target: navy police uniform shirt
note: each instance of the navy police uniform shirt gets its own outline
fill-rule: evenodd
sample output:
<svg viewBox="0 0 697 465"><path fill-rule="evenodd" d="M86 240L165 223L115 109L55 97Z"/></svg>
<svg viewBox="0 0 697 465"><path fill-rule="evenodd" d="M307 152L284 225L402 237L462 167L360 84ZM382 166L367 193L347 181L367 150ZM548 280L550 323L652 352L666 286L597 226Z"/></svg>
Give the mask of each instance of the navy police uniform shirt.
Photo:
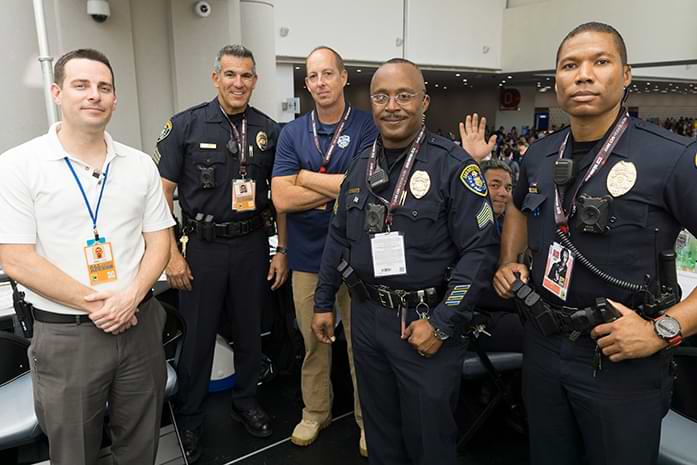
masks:
<svg viewBox="0 0 697 465"><path fill-rule="evenodd" d="M365 229L366 205L380 202L367 188L366 171L371 149L365 150L352 165L342 185L334 216L331 223L315 297L316 312L331 311L335 294L342 281L336 269L342 256L346 258L362 280L375 285L382 284L394 289L412 291L434 287L438 288L447 287L443 300L430 313L431 322L436 327L450 335L458 333L470 319L471 312L482 289L489 285L497 259L499 239L485 181L477 163L461 148L449 140L428 132L417 155L409 179L418 172L423 184L424 173L428 176L430 186L423 196L415 197L408 179L404 204L395 210L391 231L399 231L404 237L407 273L403 275L375 278L372 261L371 236ZM380 195L390 200L406 156L389 171L389 185ZM452 266L451 278L446 286L446 275Z"/></svg>
<svg viewBox="0 0 697 465"><path fill-rule="evenodd" d="M608 231L603 234L584 232L576 226L578 213L569 219L570 239L581 254L601 270L619 279L638 284L644 284L644 276L648 274L655 280L658 253L673 248L677 236L682 228L686 228L693 234L697 234L697 144L652 124L632 117L629 125L603 167L579 190L579 196L584 193L594 197L610 196ZM573 266L567 298L564 302L541 287L550 244L557 240L554 213L555 189L553 181L553 168L558 156L560 146L569 129L567 127L532 144L523 159L519 181L515 189L513 199L517 208L527 215L528 245L533 257L531 279L536 289L548 303L580 307L593 304L597 297L606 297L633 306L633 293L610 284L592 274L576 259ZM567 196L571 196L578 182L582 179L598 151L597 147L579 160L578 175ZM631 171L636 171L636 179L632 181ZM572 152L567 145L565 157Z"/></svg>
<svg viewBox="0 0 697 465"><path fill-rule="evenodd" d="M318 137L323 154L317 150L314 141L311 114L307 113L284 126L279 139L273 171L273 176L286 176L297 175L301 169L319 172L323 155L329 146L338 124L330 125L318 124ZM323 208L287 214L288 256L290 270L318 273L320 268L320 262L333 206L333 201ZM352 160L376 139L377 131L370 114L353 107L327 167L327 173L335 174L346 172Z"/></svg>
<svg viewBox="0 0 697 465"><path fill-rule="evenodd" d="M216 97L212 101L198 105L178 113L169 120L158 139L155 159L161 176L177 184L180 205L186 216L193 218L197 213L212 214L216 223L244 220L254 216L271 205L269 198L270 181L277 139L280 131L278 124L263 113L248 105L244 113L247 119L247 179L254 179L256 183L256 211L237 212L232 210L232 180L241 178L239 171L240 166L239 151L234 156L227 148L228 140L237 141ZM204 188L201 181L201 168L214 168L214 188ZM242 113L229 118L241 134Z"/></svg>

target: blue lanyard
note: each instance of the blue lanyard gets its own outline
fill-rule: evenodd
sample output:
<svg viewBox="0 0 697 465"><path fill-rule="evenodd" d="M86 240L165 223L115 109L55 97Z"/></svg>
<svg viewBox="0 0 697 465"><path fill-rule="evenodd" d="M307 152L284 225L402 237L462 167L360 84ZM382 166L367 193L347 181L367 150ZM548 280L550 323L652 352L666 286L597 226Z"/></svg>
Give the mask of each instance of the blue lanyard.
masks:
<svg viewBox="0 0 697 465"><path fill-rule="evenodd" d="M93 230L95 241L99 241L99 236L97 228L97 219L102 198L107 181L108 172L109 172L110 163L108 164L104 173L104 176L96 207L94 212L93 212L83 187L68 157L63 158L73 175L82 195L93 225Z"/></svg>

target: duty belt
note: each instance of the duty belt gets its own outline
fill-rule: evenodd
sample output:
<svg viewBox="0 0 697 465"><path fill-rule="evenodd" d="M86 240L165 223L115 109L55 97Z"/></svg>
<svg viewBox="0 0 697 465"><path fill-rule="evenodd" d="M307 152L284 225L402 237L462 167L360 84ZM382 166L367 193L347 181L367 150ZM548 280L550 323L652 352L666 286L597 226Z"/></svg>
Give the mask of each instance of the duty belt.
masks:
<svg viewBox="0 0 697 465"><path fill-rule="evenodd" d="M200 240L211 241L217 238L233 238L243 236L255 231L264 226L264 220L261 213L255 216L245 220L222 223L212 223L212 216L205 217L201 214L197 215L196 220L186 216L184 218L184 224L185 230L193 232Z"/></svg>
<svg viewBox="0 0 697 465"><path fill-rule="evenodd" d="M581 308L564 306L558 306L547 303L528 285L517 279L513 284L512 290L518 308L525 318L529 320L546 336L562 333L570 333L571 339L576 339L580 334L589 332L596 325L616 320L621 314L604 298L597 298L595 305Z"/></svg>
<svg viewBox="0 0 697 465"><path fill-rule="evenodd" d="M397 289L393 289L383 285L373 285L366 283L365 284L369 298L375 302L388 309L399 309L402 304L408 307L415 307L422 303L426 304L429 308L434 308L440 302L443 292L435 287L431 287L421 290L409 291Z"/></svg>

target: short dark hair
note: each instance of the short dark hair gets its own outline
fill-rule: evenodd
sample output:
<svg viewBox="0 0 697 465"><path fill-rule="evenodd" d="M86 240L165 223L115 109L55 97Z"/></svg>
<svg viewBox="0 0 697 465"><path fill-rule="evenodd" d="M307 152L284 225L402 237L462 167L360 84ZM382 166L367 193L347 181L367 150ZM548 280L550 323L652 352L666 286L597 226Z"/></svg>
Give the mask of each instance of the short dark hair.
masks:
<svg viewBox="0 0 697 465"><path fill-rule="evenodd" d="M344 60L338 52L332 48L324 45L321 45L314 48L307 56L305 60L305 64L307 69L307 61L311 55L312 55L317 51L322 50L326 50L330 52L334 55L337 68L340 72L344 71L345 67Z"/></svg>
<svg viewBox="0 0 697 465"><path fill-rule="evenodd" d="M513 172L509 165L505 162L501 160L495 159L483 160L479 165L483 175L490 170L497 169L506 171L511 177L513 180Z"/></svg>
<svg viewBox="0 0 697 465"><path fill-rule="evenodd" d="M239 44L235 44L231 45L227 45L220 49L217 54L214 64L214 68L216 73L220 73L221 69L221 61L224 56L231 56L239 58L250 58L253 64L252 71L256 76L256 62L253 53L248 49L244 46Z"/></svg>
<svg viewBox="0 0 697 465"><path fill-rule="evenodd" d="M627 50L625 42L620 33L613 27L607 24L598 22L588 22L578 26L566 35L560 44L557 51L555 64L559 64L560 53L562 48L567 41L575 36L585 32L598 32L610 34L612 35L616 46L619 52L622 65L626 65L628 61L627 56Z"/></svg>
<svg viewBox="0 0 697 465"><path fill-rule="evenodd" d="M61 87L62 87L65 77L65 67L68 62L74 59L86 59L99 62L107 66L111 74L112 80L112 87L115 89L114 73L111 65L107 57L102 53L93 49L77 49L66 53L59 58L54 65L54 83Z"/></svg>

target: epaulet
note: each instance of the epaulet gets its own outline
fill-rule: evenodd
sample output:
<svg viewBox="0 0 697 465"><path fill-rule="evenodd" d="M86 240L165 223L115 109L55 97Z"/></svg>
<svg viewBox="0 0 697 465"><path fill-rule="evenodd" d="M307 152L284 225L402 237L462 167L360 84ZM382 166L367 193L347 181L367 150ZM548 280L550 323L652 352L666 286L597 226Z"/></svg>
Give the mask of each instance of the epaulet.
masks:
<svg viewBox="0 0 697 465"><path fill-rule="evenodd" d="M689 145L692 141L691 139L677 134L654 124L634 117L633 120L637 129L645 131L685 147Z"/></svg>
<svg viewBox="0 0 697 465"><path fill-rule="evenodd" d="M254 113L258 116L266 120L270 120L272 122L277 124L277 122L266 114L255 107L251 106L249 106L249 110Z"/></svg>
<svg viewBox="0 0 697 465"><path fill-rule="evenodd" d="M170 118L170 121L178 118L184 115L192 112L198 110L205 108L210 102L204 102L190 107L175 114Z"/></svg>
<svg viewBox="0 0 697 465"><path fill-rule="evenodd" d="M439 135L431 133L427 133L426 136L429 144L437 146L442 148L447 151L450 151L453 147L458 145L448 139Z"/></svg>

